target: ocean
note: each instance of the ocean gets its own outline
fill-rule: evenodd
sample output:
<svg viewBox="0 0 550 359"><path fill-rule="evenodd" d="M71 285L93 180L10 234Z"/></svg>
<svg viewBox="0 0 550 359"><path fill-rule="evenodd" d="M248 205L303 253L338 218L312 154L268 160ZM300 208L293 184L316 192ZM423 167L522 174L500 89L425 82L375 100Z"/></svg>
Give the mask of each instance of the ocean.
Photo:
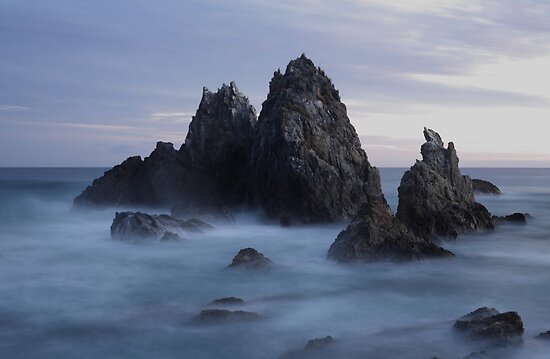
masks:
<svg viewBox="0 0 550 359"><path fill-rule="evenodd" d="M467 341L452 330L454 320L484 305L503 311L517 311L524 320L526 330L522 344L490 352L488 358L550 358L550 342L533 339L538 333L550 330L550 169L462 169L463 173L495 183L505 193L501 196L476 196L495 216L527 211L533 216L525 226L503 225L491 233L466 235L441 244L456 254L456 258L408 263L381 263L354 265L338 264L325 259L328 248L346 224L314 225L284 228L259 222L253 214L238 214L234 225L213 222L215 229L177 243L129 243L111 239L109 229L116 209L72 211L72 199L105 170L100 168L20 169L0 168L0 358L191 358L278 358L304 347L309 339L331 335L335 340L333 348L342 358L459 358L486 347L481 343ZM247 304L235 309L249 310L262 314L262 320L220 325L197 325L192 319L213 300L230 296L242 297ZM238 250L248 247L256 248L277 264L271 271L254 273L224 270ZM384 192L394 211L397 203L397 186L405 169L381 169Z"/></svg>

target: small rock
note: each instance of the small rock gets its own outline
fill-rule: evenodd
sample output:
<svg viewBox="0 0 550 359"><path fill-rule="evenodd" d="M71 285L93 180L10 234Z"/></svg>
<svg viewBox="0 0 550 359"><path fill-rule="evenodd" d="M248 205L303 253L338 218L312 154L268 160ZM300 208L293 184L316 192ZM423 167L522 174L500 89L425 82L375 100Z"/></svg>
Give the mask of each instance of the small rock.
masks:
<svg viewBox="0 0 550 359"><path fill-rule="evenodd" d="M495 185L488 181L483 180L479 179L472 179L473 188L475 193L485 194L489 194L498 195L502 194L501 190Z"/></svg>
<svg viewBox="0 0 550 359"><path fill-rule="evenodd" d="M513 338L522 337L524 330L523 322L517 312L500 313L496 309L484 307L477 310L463 317L456 321L454 328L466 334L470 339L475 340L485 339L501 341L508 341Z"/></svg>
<svg viewBox="0 0 550 359"><path fill-rule="evenodd" d="M233 258L232 263L227 267L232 268L239 267L255 269L262 269L267 267L271 265L272 261L266 257L261 253L252 248L247 248L239 251L237 255Z"/></svg>
<svg viewBox="0 0 550 359"><path fill-rule="evenodd" d="M539 335L535 337L537 339L550 340L550 331L548 331L546 332L540 333Z"/></svg>
<svg viewBox="0 0 550 359"><path fill-rule="evenodd" d="M527 220L528 214L520 213L513 213L513 214L505 216L493 216L492 219L495 224L506 224L504 223L513 224L527 224Z"/></svg>
<svg viewBox="0 0 550 359"><path fill-rule="evenodd" d="M210 309L208 310L203 310L197 318L197 321L201 323L220 323L234 321L247 321L256 320L261 318L259 314L253 312L241 311L232 311L221 309Z"/></svg>
<svg viewBox="0 0 550 359"><path fill-rule="evenodd" d="M210 305L240 305L244 304L244 300L240 298L236 297L225 297L223 298L217 299L211 302Z"/></svg>
<svg viewBox="0 0 550 359"><path fill-rule="evenodd" d="M326 337L309 340L304 349L305 350L314 350L323 349L325 348L334 342L333 337L331 336L326 336Z"/></svg>
<svg viewBox="0 0 550 359"><path fill-rule="evenodd" d="M197 226L190 222L178 219L165 214L157 215L150 215L146 213L138 212L117 212L110 228L112 237L120 240L137 239L172 240L181 239L177 234L179 232L203 232Z"/></svg>

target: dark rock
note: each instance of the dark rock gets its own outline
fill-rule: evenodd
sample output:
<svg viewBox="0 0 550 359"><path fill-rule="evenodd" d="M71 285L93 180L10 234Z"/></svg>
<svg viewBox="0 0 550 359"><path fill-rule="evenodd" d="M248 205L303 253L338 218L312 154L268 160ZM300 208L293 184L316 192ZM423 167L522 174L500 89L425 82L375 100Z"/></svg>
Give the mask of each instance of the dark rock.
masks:
<svg viewBox="0 0 550 359"><path fill-rule="evenodd" d="M442 257L453 256L452 252L446 250L423 238L416 236L405 227L400 221L393 217L387 204L383 198L370 198L366 204L362 206L357 216L347 228L339 234L336 240L329 249L328 257L342 262L365 261L394 260L415 260L433 257Z"/></svg>
<svg viewBox="0 0 550 359"><path fill-rule="evenodd" d="M171 232L166 231L163 235L160 240L163 242L178 241L182 240L182 239L178 234Z"/></svg>
<svg viewBox="0 0 550 359"><path fill-rule="evenodd" d="M520 316L515 312L499 313L496 309L484 307L477 310L463 317L456 321L454 328L466 334L468 338L475 340L485 339L499 341L505 341L522 336L524 331L523 323Z"/></svg>
<svg viewBox="0 0 550 359"><path fill-rule="evenodd" d="M271 260L266 257L261 253L252 248L247 248L239 251L237 255L233 258L232 263L227 267L232 268L240 267L238 268L262 269L267 267L272 264Z"/></svg>
<svg viewBox="0 0 550 359"><path fill-rule="evenodd" d="M226 197L230 197L237 202L241 202L244 195L245 188L241 187L243 172L248 160L248 153L251 147L253 131L257 121L256 111L249 101L237 88L235 82L231 82L229 86L224 84L215 94L204 88L201 103L189 127L189 131L185 141L185 147L194 167L215 177L222 193ZM230 198L225 199L231 203Z"/></svg>
<svg viewBox="0 0 550 359"><path fill-rule="evenodd" d="M493 223L496 225L509 223L507 224L521 224L519 225L527 224L527 219L526 219L528 215L521 213L513 213L513 214L505 216L494 216L492 217Z"/></svg>
<svg viewBox="0 0 550 359"><path fill-rule="evenodd" d="M196 225L183 220L177 219L167 215L151 215L140 212L117 212L111 226L111 237L118 239L153 239L172 240L181 238L176 232L203 232Z"/></svg>
<svg viewBox="0 0 550 359"><path fill-rule="evenodd" d="M545 332L541 333L535 337L536 339L549 340L550 340L550 331Z"/></svg>
<svg viewBox="0 0 550 359"><path fill-rule="evenodd" d="M207 310L203 310L196 319L200 323L220 323L238 321L250 321L259 319L262 317L258 314L253 312L241 311L232 311L220 309L211 309Z"/></svg>
<svg viewBox="0 0 550 359"><path fill-rule="evenodd" d="M332 336L326 336L326 337L309 340L304 349L305 350L314 350L323 349L330 345L334 342L334 340Z"/></svg>
<svg viewBox="0 0 550 359"><path fill-rule="evenodd" d="M489 194L498 195L502 194L501 190L495 185L488 181L479 179L472 179L473 188L475 193L485 194Z"/></svg>
<svg viewBox="0 0 550 359"><path fill-rule="evenodd" d="M451 141L446 149L440 136L434 130L424 129L424 135L427 142L422 145L421 150L423 160L419 161L404 174L399 187L399 202L396 216L416 234L423 237L443 236L454 237L461 233L479 230L490 230L494 228L489 211L482 205L475 201L472 182L468 176L461 175L458 165L459 161L455 148Z"/></svg>
<svg viewBox="0 0 550 359"><path fill-rule="evenodd" d="M199 108L190 125L185 144L177 152L171 143L158 142L155 150L144 161L138 156L129 158L120 165L116 166L97 179L74 200L75 206L95 205L106 206L138 205L155 206L173 205L185 199L194 204L220 206L225 203L242 202L244 197L244 188L238 186L247 160L246 153L250 146L252 129L256 121L255 110L232 82L230 86L224 85L215 94L205 89Z"/></svg>
<svg viewBox="0 0 550 359"><path fill-rule="evenodd" d="M210 305L241 305L245 303L243 299L236 297L227 297L223 298L217 299L211 302Z"/></svg>
<svg viewBox="0 0 550 359"><path fill-rule="evenodd" d="M303 55L289 63L284 74L279 71L275 72L270 84L269 93L263 104L255 132L249 163L249 198L254 205L264 210L269 218L280 218L284 215L301 222L319 222L351 219L355 215L360 205L367 201L367 194L382 196L378 171L371 166L363 149L358 136L347 115L345 106L329 78L307 58Z"/></svg>

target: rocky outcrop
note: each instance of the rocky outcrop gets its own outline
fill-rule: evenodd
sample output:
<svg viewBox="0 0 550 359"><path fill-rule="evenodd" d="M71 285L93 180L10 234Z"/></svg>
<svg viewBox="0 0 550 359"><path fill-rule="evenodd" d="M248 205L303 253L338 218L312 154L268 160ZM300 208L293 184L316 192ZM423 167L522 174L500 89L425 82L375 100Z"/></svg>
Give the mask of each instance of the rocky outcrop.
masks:
<svg viewBox="0 0 550 359"><path fill-rule="evenodd" d="M151 215L140 212L117 212L110 228L112 237L116 239L126 240L131 239L147 239L168 241L181 239L180 235L183 235L183 233L202 232L200 228L192 222L182 220L166 215Z"/></svg>
<svg viewBox="0 0 550 359"><path fill-rule="evenodd" d="M228 268L235 268L258 269L265 269L272 265L272 261L261 253L252 248L246 248L239 251L238 253L233 259L231 264L229 264Z"/></svg>
<svg viewBox="0 0 550 359"><path fill-rule="evenodd" d="M538 339L545 340L550 340L550 331L546 331L546 332L541 333L534 338Z"/></svg>
<svg viewBox="0 0 550 359"><path fill-rule="evenodd" d="M488 181L479 179L472 179L473 188L475 193L483 194L487 194L498 195L502 194L501 190L495 185Z"/></svg>
<svg viewBox="0 0 550 359"><path fill-rule="evenodd" d="M210 305L226 305L224 306L233 305L241 305L245 303L243 299L236 297L225 297L223 298L217 299L211 302Z"/></svg>
<svg viewBox="0 0 550 359"><path fill-rule="evenodd" d="M506 224L517 224L522 225L527 224L527 220L528 214L520 213L513 213L513 214L505 216L493 216L492 218L493 222L495 225Z"/></svg>
<svg viewBox="0 0 550 359"><path fill-rule="evenodd" d="M367 201L367 194L382 196L378 171L371 166L363 149L358 136L347 115L345 107L331 81L320 68L316 67L311 60L303 56L289 63L284 74L279 71L275 72L269 87L269 94L264 102L255 131L249 163L249 198L255 206L264 209L268 217L279 218L284 215L302 222L318 222L352 219L361 204Z"/></svg>
<svg viewBox="0 0 550 359"><path fill-rule="evenodd" d="M461 174L458 166L459 160L453 143L451 141L446 149L438 133L430 129L424 129L424 135L426 142L421 146L422 161L417 161L415 165L403 175L399 189L399 202L396 216L416 234L425 237L439 236L454 237L461 233L472 231L493 229L493 224L489 211L482 205L475 201L472 183L470 178Z"/></svg>
<svg viewBox="0 0 550 359"><path fill-rule="evenodd" d="M231 322L240 321L248 321L257 320L262 317L258 314L253 312L243 311L232 311L221 309L210 309L208 310L204 310L200 313L196 319L197 322L203 324L215 324Z"/></svg>
<svg viewBox="0 0 550 359"><path fill-rule="evenodd" d="M382 198L373 197L362 206L357 216L347 228L340 233L328 251L328 258L343 262L393 260L399 261L410 260L416 260L433 257L444 257L453 256L452 252L446 250L423 238L416 236L403 225L400 221L393 217L387 204Z"/></svg>
<svg viewBox="0 0 550 359"><path fill-rule="evenodd" d="M124 206L128 205L163 206L184 202L204 206L217 207L244 201L244 188L239 185L247 159L247 152L250 147L252 130L256 122L255 110L249 103L247 98L238 91L235 82L228 86L224 84L216 94L204 89L201 103L190 125L186 141L179 150L175 150L171 143L158 142L154 151L142 161L139 156L131 157L99 177L74 200L75 206L97 205L104 206Z"/></svg>
<svg viewBox="0 0 550 359"><path fill-rule="evenodd" d="M459 331L464 333L469 339L476 340L488 340L501 342L505 342L522 336L524 331L524 326L521 317L515 312L500 313L497 309L484 307L472 312L456 321L454 328Z"/></svg>
<svg viewBox="0 0 550 359"><path fill-rule="evenodd" d="M308 342L304 348L304 350L315 350L324 349L335 342L332 336L325 336L327 337L313 339L308 341Z"/></svg>

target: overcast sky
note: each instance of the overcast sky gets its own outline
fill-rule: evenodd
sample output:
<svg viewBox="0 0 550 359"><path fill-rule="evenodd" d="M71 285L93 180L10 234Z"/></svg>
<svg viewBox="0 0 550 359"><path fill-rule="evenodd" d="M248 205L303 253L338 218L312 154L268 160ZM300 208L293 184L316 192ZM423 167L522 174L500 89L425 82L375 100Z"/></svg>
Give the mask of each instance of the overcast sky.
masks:
<svg viewBox="0 0 550 359"><path fill-rule="evenodd" d="M550 1L530 0L467 1L463 0L231 0L0 0L0 166L111 166L134 154L148 155L158 139L181 145L205 85L213 90L234 79L259 112L273 72L304 52L330 76L338 89L373 165L409 167L419 155L424 125L438 130L445 141L454 141L463 166L523 166L550 167Z"/></svg>

